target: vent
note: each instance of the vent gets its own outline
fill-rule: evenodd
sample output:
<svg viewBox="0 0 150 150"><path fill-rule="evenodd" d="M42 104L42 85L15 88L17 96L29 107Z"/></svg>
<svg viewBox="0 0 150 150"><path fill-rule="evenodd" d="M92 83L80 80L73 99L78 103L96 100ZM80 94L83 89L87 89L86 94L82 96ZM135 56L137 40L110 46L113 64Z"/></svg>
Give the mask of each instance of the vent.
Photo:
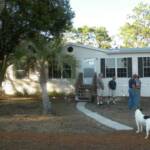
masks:
<svg viewBox="0 0 150 150"><path fill-rule="evenodd" d="M69 53L73 52L73 47L68 47L67 50Z"/></svg>

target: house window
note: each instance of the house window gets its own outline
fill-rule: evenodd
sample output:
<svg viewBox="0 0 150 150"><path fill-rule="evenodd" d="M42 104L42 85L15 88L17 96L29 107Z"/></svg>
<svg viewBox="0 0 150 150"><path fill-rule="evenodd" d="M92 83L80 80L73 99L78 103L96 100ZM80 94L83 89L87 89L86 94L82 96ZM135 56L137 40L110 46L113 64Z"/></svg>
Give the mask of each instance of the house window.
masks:
<svg viewBox="0 0 150 150"><path fill-rule="evenodd" d="M27 75L25 71L26 70L21 69L17 69L16 72L16 78L18 79L22 79L26 77Z"/></svg>
<svg viewBox="0 0 150 150"><path fill-rule="evenodd" d="M27 76L29 72L30 71L28 71L24 69L24 65L23 65L19 63L15 65L15 75L16 79L22 79L26 77L27 77Z"/></svg>
<svg viewBox="0 0 150 150"><path fill-rule="evenodd" d="M106 77L111 77L115 76L115 59L113 58L106 58L105 61L105 71Z"/></svg>
<svg viewBox="0 0 150 150"><path fill-rule="evenodd" d="M138 60L138 72L140 77L150 77L150 57L139 57Z"/></svg>
<svg viewBox="0 0 150 150"><path fill-rule="evenodd" d="M118 58L117 61L117 77L127 77L128 71L128 59L126 58Z"/></svg>
<svg viewBox="0 0 150 150"><path fill-rule="evenodd" d="M115 72L117 73L117 77L131 77L132 75L132 58L129 57L129 58L104 58L101 59L101 73L103 73L104 77L111 77L116 76ZM117 60L117 67L115 64L115 60Z"/></svg>
<svg viewBox="0 0 150 150"><path fill-rule="evenodd" d="M63 67L63 78L71 78L71 74L72 70L71 72L71 66L67 64L64 64Z"/></svg>
<svg viewBox="0 0 150 150"><path fill-rule="evenodd" d="M51 63L50 61L49 68L49 78L61 78L61 70L59 66L57 64L55 60L54 59Z"/></svg>
<svg viewBox="0 0 150 150"><path fill-rule="evenodd" d="M61 78L61 72L60 68L55 65L55 67L53 67L53 77L56 78Z"/></svg>
<svg viewBox="0 0 150 150"><path fill-rule="evenodd" d="M144 73L144 77L150 77L150 57L144 57L143 59L144 71L143 69Z"/></svg>
<svg viewBox="0 0 150 150"><path fill-rule="evenodd" d="M132 58L130 57L128 58L118 58L117 61L117 77L121 77L119 78L126 77L131 77L132 75Z"/></svg>
<svg viewBox="0 0 150 150"><path fill-rule="evenodd" d="M63 66L58 66L58 63L56 61L52 61L54 62L50 64L49 67L49 78L63 78L61 77L66 78L71 78L72 76L72 67L69 65L64 63Z"/></svg>

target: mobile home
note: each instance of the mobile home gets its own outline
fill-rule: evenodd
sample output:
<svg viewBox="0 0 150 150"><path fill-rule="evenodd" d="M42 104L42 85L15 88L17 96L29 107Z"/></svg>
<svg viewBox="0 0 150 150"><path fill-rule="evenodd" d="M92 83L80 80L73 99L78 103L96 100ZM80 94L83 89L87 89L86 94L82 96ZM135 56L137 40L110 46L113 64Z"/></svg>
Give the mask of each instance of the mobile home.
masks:
<svg viewBox="0 0 150 150"><path fill-rule="evenodd" d="M108 81L114 76L116 76L117 85L117 89L116 91L117 96L128 96L128 81L132 74L138 74L142 83L141 92L141 96L147 97L150 96L150 47L144 48L125 48L107 49L93 48L93 47L70 43L70 44L66 45L65 49L64 49L66 53L75 56L78 62L78 66L76 69L76 77L79 72L83 72L83 80L84 84L91 84L92 80L92 77L95 72L98 74L99 73L103 73L104 76L105 92L106 97L108 94Z"/></svg>

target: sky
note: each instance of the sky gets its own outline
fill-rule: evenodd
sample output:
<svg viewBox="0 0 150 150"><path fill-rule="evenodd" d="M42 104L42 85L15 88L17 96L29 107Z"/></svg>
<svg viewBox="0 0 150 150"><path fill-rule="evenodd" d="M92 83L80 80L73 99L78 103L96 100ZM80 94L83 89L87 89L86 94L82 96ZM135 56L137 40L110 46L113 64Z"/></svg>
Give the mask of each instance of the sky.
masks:
<svg viewBox="0 0 150 150"><path fill-rule="evenodd" d="M75 13L75 17L73 20L73 26L77 28L78 27L80 27L84 25L91 27L96 26L94 27L102 26L106 27L107 30L110 35L113 36L117 35L118 32L120 27L127 21L127 16L132 13L133 8L139 3L141 2L145 2L150 3L150 0L70 0L70 4L72 8L72 9Z"/></svg>

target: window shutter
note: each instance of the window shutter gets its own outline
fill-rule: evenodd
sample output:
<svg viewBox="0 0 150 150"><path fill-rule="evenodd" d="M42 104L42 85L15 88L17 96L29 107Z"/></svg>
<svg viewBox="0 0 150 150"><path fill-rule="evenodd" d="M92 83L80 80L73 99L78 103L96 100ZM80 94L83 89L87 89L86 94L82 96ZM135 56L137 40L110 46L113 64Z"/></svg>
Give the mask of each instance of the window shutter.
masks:
<svg viewBox="0 0 150 150"><path fill-rule="evenodd" d="M128 58L128 77L132 77L132 58Z"/></svg>
<svg viewBox="0 0 150 150"><path fill-rule="evenodd" d="M142 57L139 57L138 60L138 75L141 77L143 77L143 61Z"/></svg>
<svg viewBox="0 0 150 150"><path fill-rule="evenodd" d="M104 78L105 76L105 59L103 57L101 60L101 72L103 75Z"/></svg>

